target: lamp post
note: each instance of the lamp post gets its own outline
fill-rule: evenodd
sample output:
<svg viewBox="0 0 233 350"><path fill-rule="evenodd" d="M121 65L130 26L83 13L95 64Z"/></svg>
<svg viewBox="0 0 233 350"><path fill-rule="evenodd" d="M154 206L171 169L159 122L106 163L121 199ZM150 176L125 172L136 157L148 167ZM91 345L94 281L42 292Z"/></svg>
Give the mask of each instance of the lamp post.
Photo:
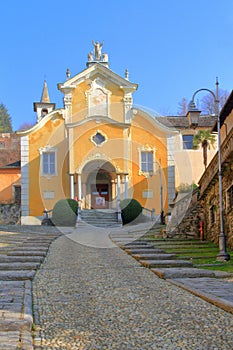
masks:
<svg viewBox="0 0 233 350"><path fill-rule="evenodd" d="M163 186L162 179L161 164L161 160L160 158L160 162L156 161L154 162L155 166L157 163L158 167L159 178L160 190L160 222L163 226L165 223L165 219L163 207ZM150 175L151 176L153 176L154 172L152 171Z"/></svg>
<svg viewBox="0 0 233 350"><path fill-rule="evenodd" d="M189 105L190 120L192 116L198 118L201 112L196 108L194 101L195 96L201 91L205 91L209 92L213 96L215 104L215 112L217 116L217 128L218 160L218 165L219 187L219 201L220 219L220 223L219 246L219 252L217 256L217 261L226 261L230 260L230 256L226 250L226 238L224 230L224 219L223 200L222 177L221 153L221 145L220 122L219 104L218 93L218 81L216 81L216 94L212 91L206 88L202 88L198 90L193 94L192 99Z"/></svg>
<svg viewBox="0 0 233 350"><path fill-rule="evenodd" d="M159 171L160 187L160 222L163 226L165 224L165 220L163 206L163 187L162 180L161 165L161 161L160 159L159 167Z"/></svg>

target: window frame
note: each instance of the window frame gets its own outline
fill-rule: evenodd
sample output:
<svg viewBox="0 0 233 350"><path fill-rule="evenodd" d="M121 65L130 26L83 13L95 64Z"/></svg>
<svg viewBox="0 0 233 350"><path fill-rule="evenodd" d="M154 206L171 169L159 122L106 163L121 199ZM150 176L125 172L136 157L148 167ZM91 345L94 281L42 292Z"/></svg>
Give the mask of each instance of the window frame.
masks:
<svg viewBox="0 0 233 350"><path fill-rule="evenodd" d="M226 191L226 208L227 212L231 211L233 208L233 183Z"/></svg>
<svg viewBox="0 0 233 350"><path fill-rule="evenodd" d="M151 151L147 151L143 150L145 151L141 151L141 165L140 163L141 171L144 173L153 173L153 156L153 152Z"/></svg>
<svg viewBox="0 0 233 350"><path fill-rule="evenodd" d="M145 175L143 176L148 177L154 175L155 175L156 171L155 165L156 163L156 148L151 147L148 145L146 145L138 148L139 156L139 175ZM143 168L142 163L144 163L144 161L142 159L142 155L143 153L152 155L152 165L150 169L148 166L149 162L148 161L148 157L146 160L147 168Z"/></svg>
<svg viewBox="0 0 233 350"><path fill-rule="evenodd" d="M210 226L213 226L216 222L216 205L213 204L209 209L209 216L210 222Z"/></svg>
<svg viewBox="0 0 233 350"><path fill-rule="evenodd" d="M52 176L57 176L57 149L49 146L45 146L47 147L40 149L40 170L41 176L51 177ZM45 170L44 163L45 159L45 155L51 155L49 154L54 154L54 163L51 162L49 158L48 165L48 172L44 171ZM55 165L54 166L54 170L55 171L51 172L51 164Z"/></svg>
<svg viewBox="0 0 233 350"><path fill-rule="evenodd" d="M193 150L193 141L194 135L192 134L182 134L182 146L184 150ZM192 141L186 141L183 139L186 137L192 137ZM185 147L187 146L185 145L189 144L189 146L191 146L191 142L192 142L192 147Z"/></svg>

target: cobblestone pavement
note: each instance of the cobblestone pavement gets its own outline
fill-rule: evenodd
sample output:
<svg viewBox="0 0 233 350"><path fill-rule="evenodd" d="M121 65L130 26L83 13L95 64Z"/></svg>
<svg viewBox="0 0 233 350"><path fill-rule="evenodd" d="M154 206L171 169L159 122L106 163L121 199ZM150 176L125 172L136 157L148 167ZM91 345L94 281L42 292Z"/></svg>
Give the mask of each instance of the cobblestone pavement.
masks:
<svg viewBox="0 0 233 350"><path fill-rule="evenodd" d="M32 279L47 253L51 241L61 233L57 230L53 229L53 233L48 234L44 228L40 227L34 228L14 226L10 227L0 226L0 350L20 349L29 350L33 349L32 330L33 319L32 308Z"/></svg>
<svg viewBox="0 0 233 350"><path fill-rule="evenodd" d="M33 281L33 291L35 307L35 320L41 327L37 336L35 349L65 349L92 350L98 349L137 350L169 349L228 350L233 349L233 315L201 299L166 280L160 279L150 270L141 266L139 262L118 248L109 247L105 248L98 247L94 244L81 244L79 239L75 240L75 234L60 237L52 243L49 253Z"/></svg>

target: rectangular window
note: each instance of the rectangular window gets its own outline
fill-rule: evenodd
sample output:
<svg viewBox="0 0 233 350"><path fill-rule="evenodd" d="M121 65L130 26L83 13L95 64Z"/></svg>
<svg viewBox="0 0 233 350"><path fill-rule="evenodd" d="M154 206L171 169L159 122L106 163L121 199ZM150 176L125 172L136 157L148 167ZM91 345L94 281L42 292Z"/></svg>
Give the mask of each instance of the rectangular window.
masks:
<svg viewBox="0 0 233 350"><path fill-rule="evenodd" d="M15 203L21 203L21 186L14 186L14 197Z"/></svg>
<svg viewBox="0 0 233 350"><path fill-rule="evenodd" d="M216 206L214 205L213 204L210 208L210 223L212 226L215 222L216 216Z"/></svg>
<svg viewBox="0 0 233 350"><path fill-rule="evenodd" d="M149 172L153 172L153 152L149 152L143 151L141 153L141 171L149 173Z"/></svg>
<svg viewBox="0 0 233 350"><path fill-rule="evenodd" d="M43 197L45 198L43 199L54 199L55 198L55 194L54 191L44 191Z"/></svg>
<svg viewBox="0 0 233 350"><path fill-rule="evenodd" d="M233 207L233 184L227 191L227 209L228 211L232 209Z"/></svg>
<svg viewBox="0 0 233 350"><path fill-rule="evenodd" d="M43 175L55 175L56 173L56 157L55 152L44 152L42 155L42 171Z"/></svg>
<svg viewBox="0 0 233 350"><path fill-rule="evenodd" d="M153 191L149 189L148 190L144 190L142 194L142 197L145 198L153 198Z"/></svg>
<svg viewBox="0 0 233 350"><path fill-rule="evenodd" d="M193 135L184 135L182 136L183 140L183 149L193 149Z"/></svg>

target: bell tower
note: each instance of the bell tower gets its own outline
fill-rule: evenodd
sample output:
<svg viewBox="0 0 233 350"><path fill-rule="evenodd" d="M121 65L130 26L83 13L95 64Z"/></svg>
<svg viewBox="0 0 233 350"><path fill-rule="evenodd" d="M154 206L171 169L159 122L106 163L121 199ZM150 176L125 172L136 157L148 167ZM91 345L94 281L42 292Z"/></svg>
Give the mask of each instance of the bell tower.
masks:
<svg viewBox="0 0 233 350"><path fill-rule="evenodd" d="M47 84L46 80L44 80L42 94L40 102L34 102L34 112L38 113L37 114L37 123L41 121L41 119L49 113L53 111L55 108L55 104L50 102L50 101Z"/></svg>

